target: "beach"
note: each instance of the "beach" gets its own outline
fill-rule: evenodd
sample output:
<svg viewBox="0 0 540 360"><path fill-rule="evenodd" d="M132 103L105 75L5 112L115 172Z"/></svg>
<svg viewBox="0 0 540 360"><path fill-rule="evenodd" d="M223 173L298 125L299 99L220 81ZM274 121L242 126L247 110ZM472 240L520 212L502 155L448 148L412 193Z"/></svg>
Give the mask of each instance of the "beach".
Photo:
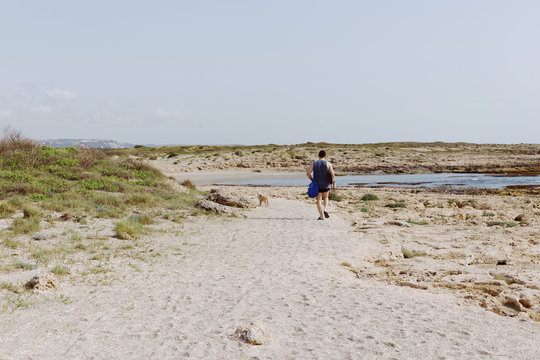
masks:
<svg viewBox="0 0 540 360"><path fill-rule="evenodd" d="M330 219L318 222L313 200L306 199L302 188L260 188L235 186L219 188L255 201L256 194L261 192L270 197L270 206L236 210L236 216L210 216L177 223L161 220L152 226L156 231L143 237L139 256L111 262L110 281L62 281L57 289L37 293L30 307L2 312L0 357L14 359L38 358L42 359L69 358L95 359L116 358L314 359L395 358L453 359L462 358L537 358L540 354L538 345L539 279L538 199L436 194L402 189L370 189L380 200L360 201L366 189L339 190L343 200L330 202ZM263 328L266 336L262 345L248 344L237 334L253 322ZM487 224L493 218L517 216L516 211L523 213L528 222L511 227ZM111 233L112 224L102 222L94 224L101 234ZM385 204L404 202L407 208L388 208ZM513 297L519 305L528 299L531 303L518 307L506 299ZM403 251L423 253L406 258ZM483 205L484 210L474 209L475 203ZM454 203L464 201L469 205L460 207ZM495 216L481 216L485 212L493 212ZM90 223L88 232L96 231Z"/></svg>

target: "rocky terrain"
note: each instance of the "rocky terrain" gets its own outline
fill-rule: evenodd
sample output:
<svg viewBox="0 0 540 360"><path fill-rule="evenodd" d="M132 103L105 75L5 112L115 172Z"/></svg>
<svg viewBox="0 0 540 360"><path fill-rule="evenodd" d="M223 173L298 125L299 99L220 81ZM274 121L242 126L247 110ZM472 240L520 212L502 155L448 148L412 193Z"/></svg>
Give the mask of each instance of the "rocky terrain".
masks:
<svg viewBox="0 0 540 360"><path fill-rule="evenodd" d="M540 199L536 196L511 196L480 194L446 194L426 189L378 189L340 189L333 194L332 208L342 217L349 220L351 231L363 234L363 241L376 245L375 250L358 263L346 260L341 264L360 279L374 279L396 285L414 288L436 293L450 293L462 299L463 303L476 305L504 316L526 317L540 322ZM303 188L277 188L240 187L236 186L229 189L253 197L260 192L275 198L286 198L314 203L305 196Z"/></svg>
<svg viewBox="0 0 540 360"><path fill-rule="evenodd" d="M391 173L461 172L466 173L493 173L523 175L531 175L540 174L540 144L515 144L511 145L497 144L437 143L400 143L351 145L329 144L310 144L288 145L241 146L234 147L226 146L206 146L147 148L133 149L129 154L151 160L153 164L167 173L207 170L242 169L250 169L255 170L268 169L292 171L305 169L316 158L320 149L325 149L336 171L343 172L372 173L376 172Z"/></svg>

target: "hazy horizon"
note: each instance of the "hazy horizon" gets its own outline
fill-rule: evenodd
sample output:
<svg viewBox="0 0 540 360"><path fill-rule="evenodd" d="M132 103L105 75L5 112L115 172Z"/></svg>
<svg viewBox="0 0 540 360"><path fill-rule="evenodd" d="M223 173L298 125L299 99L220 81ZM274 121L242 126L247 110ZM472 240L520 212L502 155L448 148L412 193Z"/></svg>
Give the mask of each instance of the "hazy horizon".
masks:
<svg viewBox="0 0 540 360"><path fill-rule="evenodd" d="M29 137L40 139L76 138L83 139L108 139L135 144L293 144L309 142L348 143L411 142L540 143L540 45L539 2L490 0L440 2L420 1L345 1L321 2L290 0L269 2L171 1L97 1L89 3L55 0L47 2L29 1L3 4L0 16L0 76L0 127L11 126Z"/></svg>

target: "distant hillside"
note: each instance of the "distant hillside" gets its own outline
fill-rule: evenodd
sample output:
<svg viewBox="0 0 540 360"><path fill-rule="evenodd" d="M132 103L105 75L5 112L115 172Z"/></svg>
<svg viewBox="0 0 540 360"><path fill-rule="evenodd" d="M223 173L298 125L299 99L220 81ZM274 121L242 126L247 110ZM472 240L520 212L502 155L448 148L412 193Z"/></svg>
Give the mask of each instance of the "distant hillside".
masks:
<svg viewBox="0 0 540 360"><path fill-rule="evenodd" d="M77 147L84 147L100 149L112 149L133 148L134 146L133 144L104 139L48 139L39 141L43 144L50 146L54 148Z"/></svg>

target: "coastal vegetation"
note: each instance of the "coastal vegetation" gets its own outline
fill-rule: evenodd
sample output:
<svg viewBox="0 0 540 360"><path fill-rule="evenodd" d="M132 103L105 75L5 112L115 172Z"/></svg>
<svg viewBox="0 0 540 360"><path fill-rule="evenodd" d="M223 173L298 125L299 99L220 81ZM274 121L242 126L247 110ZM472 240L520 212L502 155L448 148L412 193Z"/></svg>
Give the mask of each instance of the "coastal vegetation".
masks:
<svg viewBox="0 0 540 360"><path fill-rule="evenodd" d="M44 211L65 212L72 217L91 216L101 218L119 218L129 215L135 208L142 211L157 207L163 207L170 210L187 210L196 202L199 193L192 184L185 184L189 191L181 192L174 189L174 184L158 170L141 161L128 157L119 157L103 151L84 148L79 149L71 148L58 149L40 145L32 140L24 138L17 132L10 131L0 141L0 217L5 218L11 216L18 210L22 210L25 217L16 221L12 228L13 233L30 233L39 230L39 221Z"/></svg>
<svg viewBox="0 0 540 360"><path fill-rule="evenodd" d="M107 283L114 280L114 276L110 270L113 263L124 262L124 266L139 268L136 262L149 261L157 252L149 253L148 248L153 242L142 237L157 231L151 227L157 222L169 223L172 232L185 218L204 213L194 205L205 194L190 183L178 184L144 161L127 156L118 156L106 151L83 148L54 148L42 145L12 130L7 130L0 140L0 233L0 273L43 271L74 281L88 281L92 283ZM0 286L0 292L21 293L21 301L8 301L0 305L0 309L12 309L23 306L31 295L25 293L24 283L17 281L9 281Z"/></svg>

